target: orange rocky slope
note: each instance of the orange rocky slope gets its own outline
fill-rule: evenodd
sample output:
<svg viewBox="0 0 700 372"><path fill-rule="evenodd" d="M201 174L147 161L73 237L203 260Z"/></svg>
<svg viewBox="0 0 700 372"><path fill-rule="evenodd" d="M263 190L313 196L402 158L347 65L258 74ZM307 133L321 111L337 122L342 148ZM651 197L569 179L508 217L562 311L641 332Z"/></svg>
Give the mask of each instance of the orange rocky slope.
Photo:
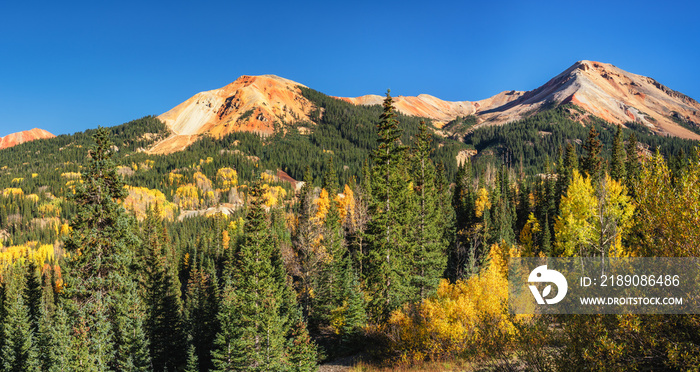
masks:
<svg viewBox="0 0 700 372"><path fill-rule="evenodd" d="M552 104L573 103L589 113L615 124L622 124L633 121L643 124L656 133L662 135L668 134L679 137L700 140L700 135L678 125L670 118L674 116L688 122L700 123L700 104L693 99L670 89L650 78L630 73L609 64L590 61L579 61L541 87L523 94L520 98L495 109L480 112L479 125L501 124L520 119L542 108Z"/></svg>
<svg viewBox="0 0 700 372"><path fill-rule="evenodd" d="M488 110L500 107L521 97L526 92L514 91L505 91L486 99L478 101L459 101L455 102L447 101L425 94L418 95L417 97L405 96L400 96L394 97L394 105L398 111L404 114L428 118L433 119L436 126L440 127L459 116L477 115L484 110ZM368 95L354 98L335 97L342 100L359 105L377 105L383 103L384 97L377 95Z"/></svg>
<svg viewBox="0 0 700 372"><path fill-rule="evenodd" d="M581 60L539 88L527 92L507 91L481 101L444 101L429 95L420 95L416 97L395 96L395 106L401 113L433 119L437 127L459 116L477 115L477 126L499 125L521 119L552 105L574 103L589 113L615 124L623 124L630 121L641 123L660 135L671 135L685 138L700 139L699 135L675 123L671 117L676 117L687 122L700 123L700 104L691 98L670 89L650 78L626 72L610 64ZM148 150L153 153L169 153L182 150L204 133L218 137L237 131L246 131L267 135L273 134L275 122L288 123L308 120L314 105L302 96L299 83L271 75L258 76L243 76L232 83L220 89L199 93L171 110L159 116L175 134ZM338 98L351 103L363 105L382 104L383 97L376 94L353 98Z"/></svg>
<svg viewBox="0 0 700 372"><path fill-rule="evenodd" d="M29 130L10 134L4 137L0 137L0 149L9 148L22 143L31 141L39 139L43 139L52 138L56 136L45 130L37 128Z"/></svg>
<svg viewBox="0 0 700 372"><path fill-rule="evenodd" d="M300 120L307 120L313 105L301 95L298 83L272 75L262 76L242 76L232 83L222 88L199 93L159 117L175 134L157 144L148 151L155 153L169 153L183 149L193 142L200 135L206 133L219 137L238 131L244 131L267 135L273 134L275 122L291 123Z"/></svg>

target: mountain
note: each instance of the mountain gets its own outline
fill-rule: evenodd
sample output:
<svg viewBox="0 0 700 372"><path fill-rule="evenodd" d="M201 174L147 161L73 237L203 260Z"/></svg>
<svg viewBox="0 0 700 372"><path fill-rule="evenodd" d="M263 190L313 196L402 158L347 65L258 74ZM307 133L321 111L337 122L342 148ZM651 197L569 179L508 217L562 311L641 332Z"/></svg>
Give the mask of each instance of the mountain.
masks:
<svg viewBox="0 0 700 372"><path fill-rule="evenodd" d="M629 122L638 122L657 134L700 140L700 135L686 127L700 129L700 103L659 83L651 78L627 72L609 64L584 60L578 62L539 88L527 92L513 91L503 92L488 99L472 102L468 101L450 102L426 95L415 97L395 97L396 109L406 114L427 117L442 123L452 120L459 116L474 115L478 117L476 128L489 125L499 125L519 120L543 110L567 103L575 104L589 114L599 117L611 123L624 125ZM355 104L372 105L381 103L382 96L369 95L355 98L339 98ZM684 123L685 127L678 123Z"/></svg>
<svg viewBox="0 0 700 372"><path fill-rule="evenodd" d="M215 137L219 137L235 132L251 132L266 136L271 135L274 131L276 122L292 123L301 120L309 120L308 115L314 106L301 95L300 88L301 84L272 75L262 76L242 76L230 84L222 88L198 93L184 102L158 117L173 131L173 135L151 148L151 153L169 153L186 147L202 134L209 134Z"/></svg>
<svg viewBox="0 0 700 372"><path fill-rule="evenodd" d="M45 130L37 128L33 128L33 129L10 134L6 136L0 138L0 149L3 149L15 146L19 144L40 139L52 138L56 136Z"/></svg>
<svg viewBox="0 0 700 372"><path fill-rule="evenodd" d="M414 97L399 96L394 98L395 109L404 114L432 119L435 126L439 128L459 117L475 116L475 124L470 129L513 122L564 104L574 104L584 111L579 117L580 122L591 114L611 123L625 125L632 121L659 135L700 140L700 104L693 99L671 89L650 78L624 71L610 64L583 60L578 62L539 88L529 91L505 91L484 100L450 102L425 94ZM243 76L223 88L199 93L158 117L170 128L173 134L150 149L150 153L164 154L182 150L206 133L217 138L235 132L251 132L266 136L274 133L276 123L312 122L311 115L316 106L301 93L301 84L273 75ZM384 97L376 94L352 98L333 97L357 105L369 106L381 104ZM448 126L444 132L452 130Z"/></svg>
<svg viewBox="0 0 700 372"><path fill-rule="evenodd" d="M700 129L700 103L659 83L651 78L627 72L609 64L590 61L579 61L541 87L523 94L519 98L499 107L479 112L479 125L501 124L518 120L541 110L560 104L571 103L581 108L589 114L599 117L614 124L624 124L630 122L636 122L645 126L650 130L660 135L670 135L683 138L700 139L700 135L677 123L682 122L690 128Z"/></svg>

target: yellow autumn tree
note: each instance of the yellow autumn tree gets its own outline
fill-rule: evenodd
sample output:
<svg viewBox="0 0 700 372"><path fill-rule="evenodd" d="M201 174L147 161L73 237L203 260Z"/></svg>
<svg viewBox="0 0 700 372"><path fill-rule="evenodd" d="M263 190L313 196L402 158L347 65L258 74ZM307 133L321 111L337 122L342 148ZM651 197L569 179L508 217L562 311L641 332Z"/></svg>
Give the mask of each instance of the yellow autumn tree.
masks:
<svg viewBox="0 0 700 372"><path fill-rule="evenodd" d="M566 195L562 197L560 208L561 212L555 223L555 231L557 254L566 257L577 255L582 256L587 255L587 249L595 239L594 222L597 206L597 200L589 177L583 177L577 170L573 170L572 180L568 188Z"/></svg>
<svg viewBox="0 0 700 372"><path fill-rule="evenodd" d="M353 190L346 184L344 187L343 193L336 196L334 201L338 204L338 209L341 221L345 221L348 215L354 215L355 202Z"/></svg>
<svg viewBox="0 0 700 372"><path fill-rule="evenodd" d="M634 211L634 206L624 186L607 175L602 178L595 191L589 177L583 177L574 169L571 184L561 202L561 213L555 224L555 230L558 253L563 256L589 256L593 255L616 256L623 254L621 245L622 237L630 228Z"/></svg>
<svg viewBox="0 0 700 372"><path fill-rule="evenodd" d="M638 207L638 212L632 246L628 247L628 253L633 255L640 256L700 257L700 174L700 165L699 161L690 162L683 171L674 179L663 156L657 152L654 156L643 164L639 183L636 188L636 200ZM695 150L700 157L700 147Z"/></svg>
<svg viewBox="0 0 700 372"><path fill-rule="evenodd" d="M200 202L199 195L199 191L196 185L192 184L186 184L177 188L174 199L181 209L190 210L199 208Z"/></svg>
<svg viewBox="0 0 700 372"><path fill-rule="evenodd" d="M510 256L518 256L518 251L504 244L493 244L488 257L489 265L481 273L466 280L460 280L453 284L446 280L441 281L434 296L418 304L405 306L401 309L393 312L387 324L382 327L381 331L388 339L390 350L402 363L410 363L427 359L435 360L456 355L467 351L484 356L493 347L492 342L512 339L516 333L516 328L513 322L519 320L522 316L513 318L509 314L507 306L508 294L507 269L507 261Z"/></svg>
<svg viewBox="0 0 700 372"><path fill-rule="evenodd" d="M218 187L223 190L228 190L232 187L237 186L238 182L238 176L236 170L226 167L227 168L222 168L217 171L217 179Z"/></svg>
<svg viewBox="0 0 700 372"><path fill-rule="evenodd" d="M530 213L527 221L520 234L519 239L521 246L522 257L533 257L536 249L536 243L535 238L537 234L541 231L541 227L538 220L533 213Z"/></svg>
<svg viewBox="0 0 700 372"><path fill-rule="evenodd" d="M330 198L328 193L326 189L322 189L320 193L318 198L314 202L317 207L317 211L314 217L318 224L322 224L327 214L330 207Z"/></svg>

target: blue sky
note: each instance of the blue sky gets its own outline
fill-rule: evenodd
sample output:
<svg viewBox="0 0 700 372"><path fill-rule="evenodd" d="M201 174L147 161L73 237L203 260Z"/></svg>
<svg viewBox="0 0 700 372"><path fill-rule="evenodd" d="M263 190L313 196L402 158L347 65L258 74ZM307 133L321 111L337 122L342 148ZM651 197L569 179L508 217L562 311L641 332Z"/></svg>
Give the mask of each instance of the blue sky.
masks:
<svg viewBox="0 0 700 372"><path fill-rule="evenodd" d="M628 71L647 76L696 99L700 99L700 25L696 18L700 7L696 2L624 1L617 2L515 1L363 1L345 2L323 1L219 1L205 2L183 1L154 2L128 1L59 2L55 1L0 1L0 136L38 126L58 135L101 126L112 126L150 114L161 114L199 91L221 88L241 75L277 74L333 96L383 94L389 87L394 95L430 94L446 100L481 100L504 90L528 90L536 88L582 58L610 63Z"/></svg>

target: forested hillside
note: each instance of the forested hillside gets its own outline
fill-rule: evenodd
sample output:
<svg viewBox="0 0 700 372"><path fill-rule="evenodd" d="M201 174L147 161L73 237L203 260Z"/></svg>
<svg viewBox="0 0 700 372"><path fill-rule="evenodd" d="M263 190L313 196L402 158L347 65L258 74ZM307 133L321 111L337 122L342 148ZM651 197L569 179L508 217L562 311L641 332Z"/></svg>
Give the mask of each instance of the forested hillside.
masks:
<svg viewBox="0 0 700 372"><path fill-rule="evenodd" d="M150 155L144 150L170 133L156 118L148 117L117 126L22 144L0 152L0 266L0 370L27 371L228 371L233 370L312 371L325 361L351 356L370 366L409 366L440 361L466 361L474 366L504 370L543 370L694 369L700 364L700 318L694 315L550 316L513 316L507 309L507 262L510 257L633 256L700 256L700 216L688 211L700 207L697 142L655 136L630 123L628 130L582 114L574 105L564 105L511 124L475 129L469 117L450 123L441 131L422 119L396 114L389 92L382 106L356 106L303 87L302 94L315 105L310 122L284 123L269 137L239 132L220 138L202 137L186 150L167 155ZM459 166L455 158L462 149L473 155Z"/></svg>

